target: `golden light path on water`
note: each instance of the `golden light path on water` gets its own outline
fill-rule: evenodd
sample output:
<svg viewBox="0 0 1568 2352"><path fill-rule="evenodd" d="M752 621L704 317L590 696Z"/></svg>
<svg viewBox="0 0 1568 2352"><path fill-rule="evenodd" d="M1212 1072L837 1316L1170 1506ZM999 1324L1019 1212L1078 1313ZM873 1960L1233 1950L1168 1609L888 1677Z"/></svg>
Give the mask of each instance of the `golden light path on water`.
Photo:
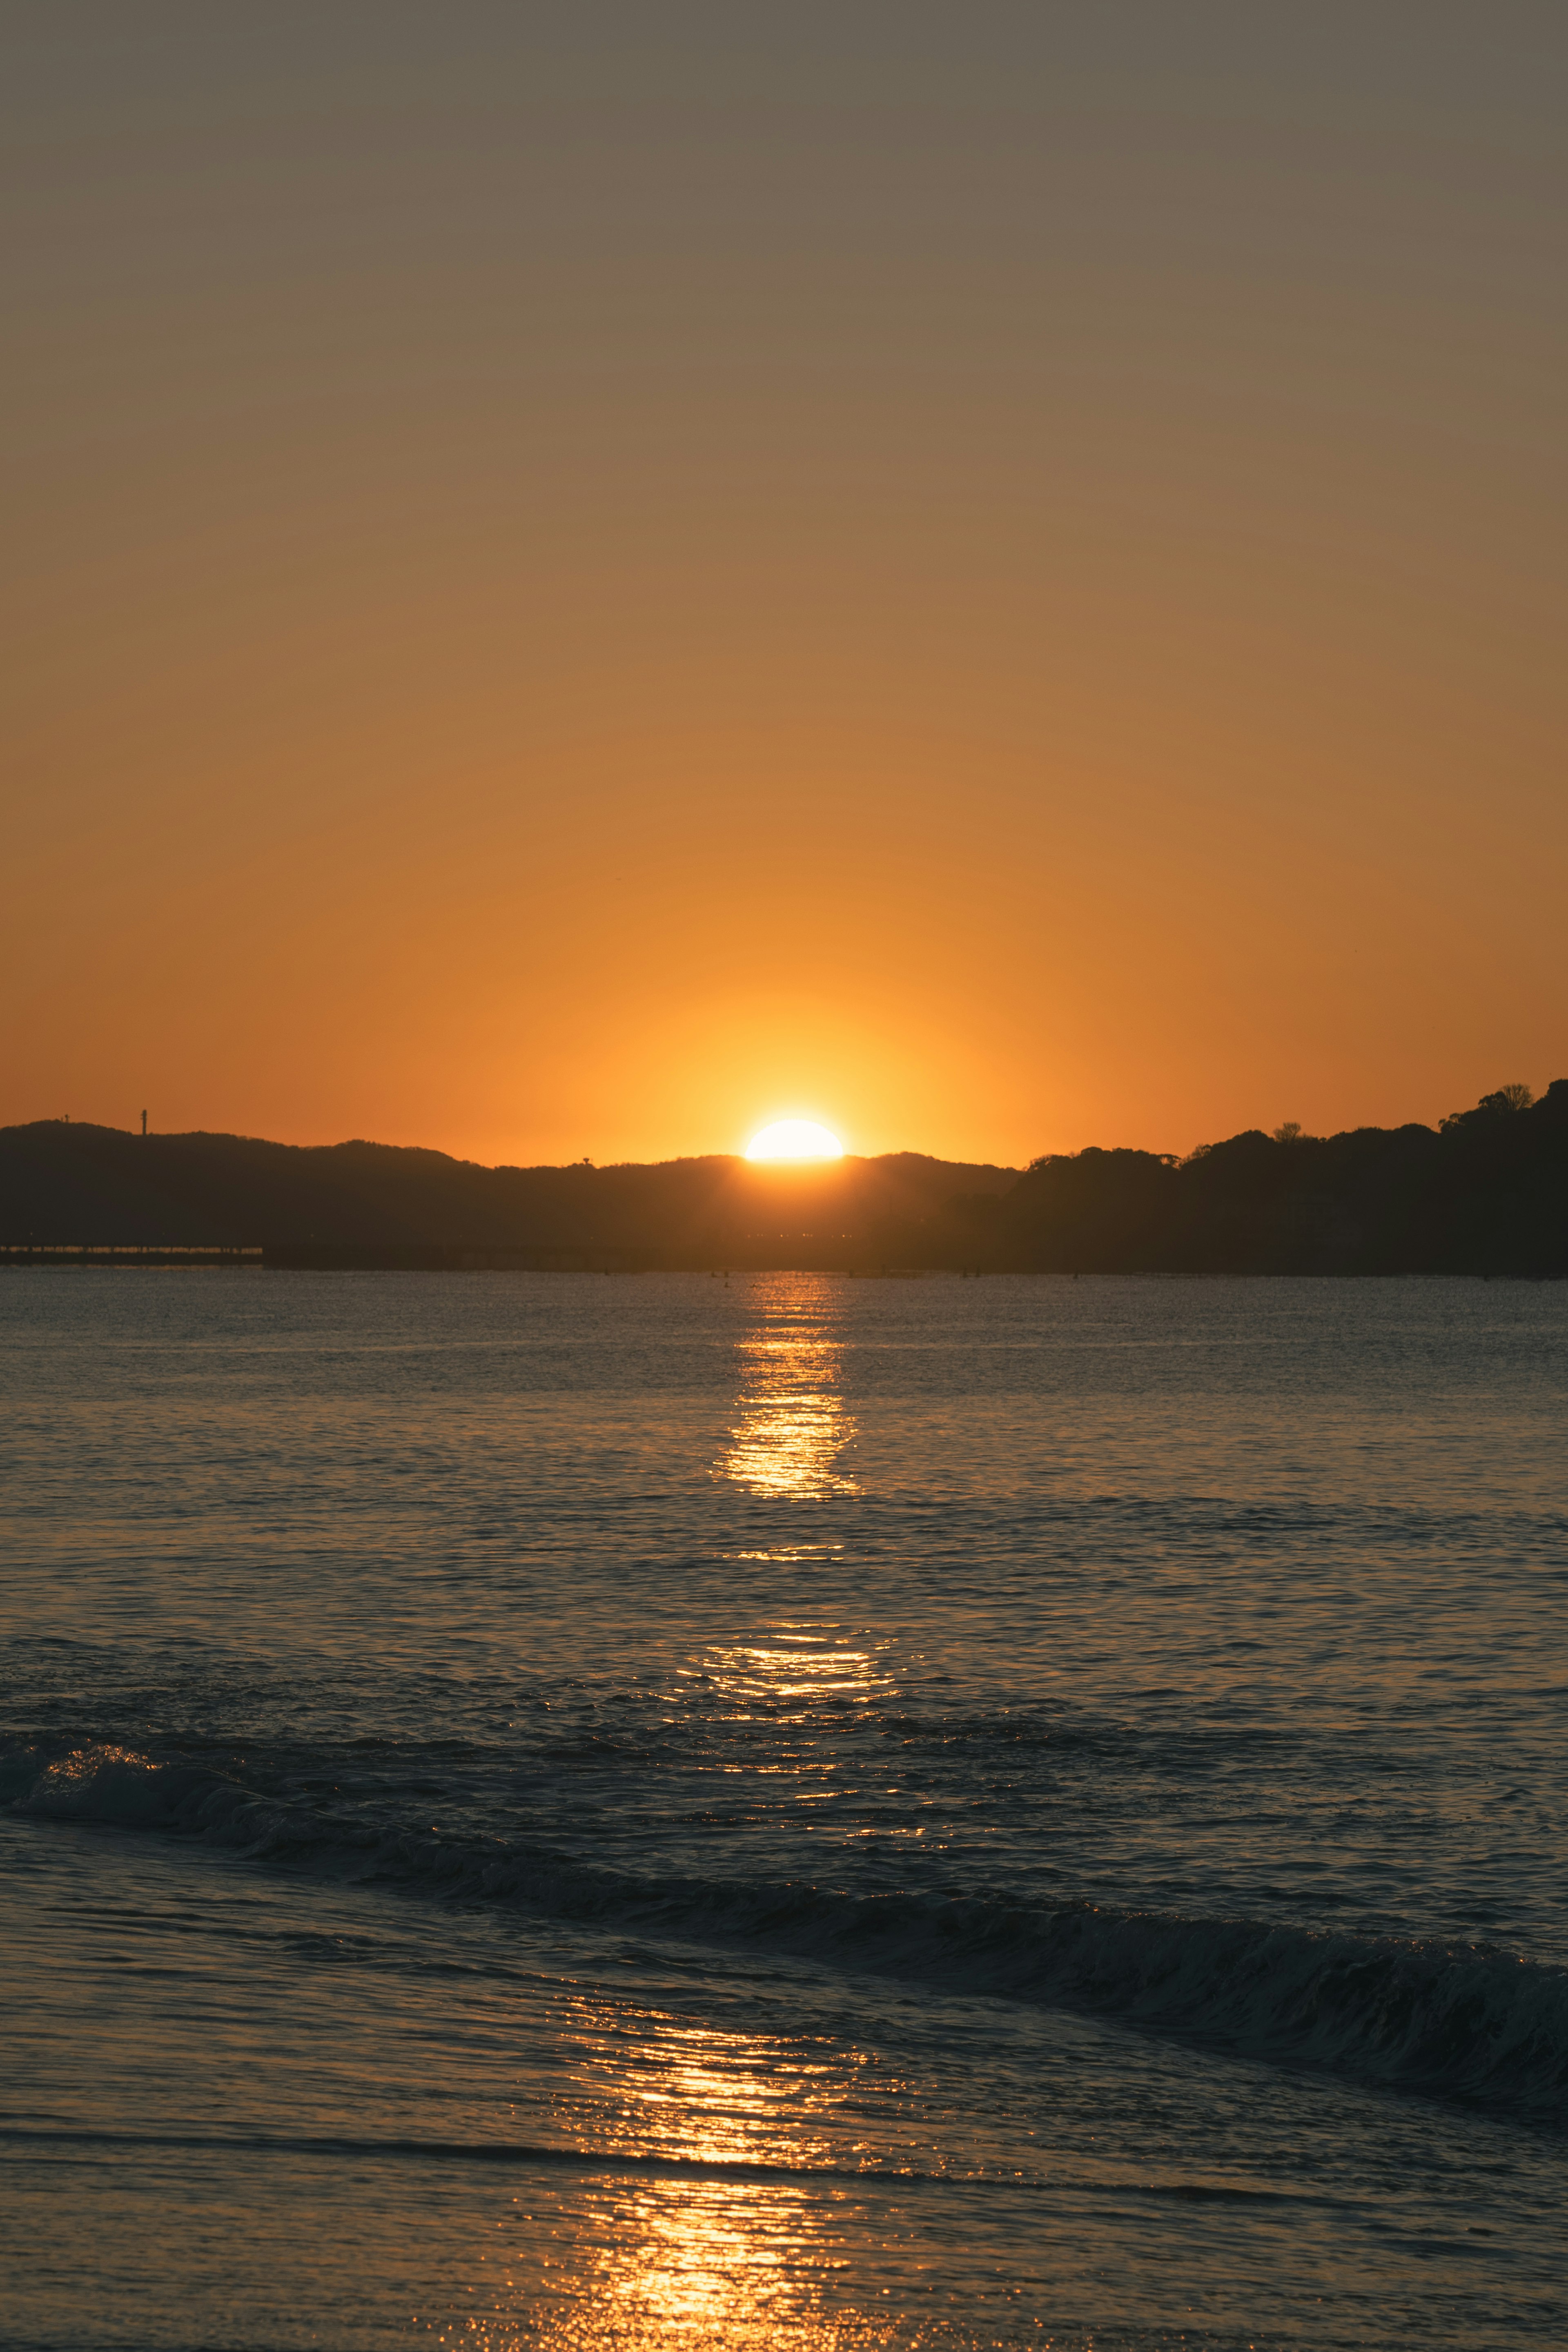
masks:
<svg viewBox="0 0 1568 2352"><path fill-rule="evenodd" d="M595 2155L773 2169L776 2177L589 2177L555 2217L554 2289L526 2294L522 2309L472 2317L437 2332L441 2343L479 2352L734 2352L734 2347L785 2347L785 2352L876 2352L899 2339L898 2325L836 2305L832 2283L849 2264L843 2234L861 2205L851 2178L858 2152L839 2114L855 2084L842 2043L826 2058L807 2043L716 2031L682 2017L583 2000L576 2022L581 2120L596 2117ZM830 1286L805 1276L773 1290L758 1325L737 1344L741 1391L730 1444L714 1465L715 1475L762 1499L785 1502L855 1493L856 1479L840 1463L858 1427L840 1395L842 1349L832 1328ZM771 1769L787 1783L814 1755L813 1727L824 1716L873 1703L891 1686L875 1643L803 1618L765 1623L750 1638L713 1646L677 1672L678 1691L732 1721L765 1719L790 1738ZM837 1793L818 1770L804 1776L799 1801L821 1805ZM519 2200L519 2221L538 2227L550 2199ZM579 2118L568 2105L560 2120L569 2136Z"/></svg>
<svg viewBox="0 0 1568 2352"><path fill-rule="evenodd" d="M856 1481L840 1458L857 1439L858 1424L840 1394L842 1347L824 1312L826 1286L804 1276L763 1327L739 1342L742 1396L729 1446L717 1465L721 1474L754 1495L770 1498L808 1498L856 1491Z"/></svg>
<svg viewBox="0 0 1568 2352"><path fill-rule="evenodd" d="M814 2347L839 2340L821 2310L822 2291L838 2266L820 2186L808 2176L834 2161L835 2144L823 2127L845 2097L843 2062L765 2037L728 2034L667 2018L645 2021L657 2029L644 2067L620 2085L626 2141L695 2162L768 2165L805 2175L798 2186L786 2179L703 2178L621 2182L603 2200L588 2312L543 2341L567 2346L595 2341L639 2346L779 2342Z"/></svg>
<svg viewBox="0 0 1568 2352"><path fill-rule="evenodd" d="M898 2326L837 2306L834 2284L851 2265L846 2232L861 2221L864 2200L852 2177L864 2154L864 2123L852 2107L868 2056L835 2040L724 2032L650 2004L582 1994L566 2023L577 2056L556 2113L563 2144L591 2147L595 2168L575 2179L551 2171L513 2199L510 2217L473 2271L493 2308L432 2330L440 2344L476 2352L731 2352L777 2345L791 2352L877 2352L899 2339ZM745 1703L762 1706L772 1690L780 1706L800 1715L815 1692L845 1687L844 1673L827 1674L826 1650L806 1657L787 1643L738 1654L731 1691ZM693 2168L662 2177L630 2168L651 2158ZM626 2172L601 2168L622 2155Z"/></svg>
<svg viewBox="0 0 1568 2352"><path fill-rule="evenodd" d="M852 2189L825 2197L820 2186L699 2179L650 2182L618 2181L589 2187L579 2206L573 2253L580 2261L594 2242L594 2261L518 2315L479 2315L438 2331L435 2340L454 2352L877 2352L908 2337L897 2324L837 2305L832 2284L850 2261L837 2214L853 2219L857 2203Z"/></svg>
<svg viewBox="0 0 1568 2352"><path fill-rule="evenodd" d="M899 2339L897 2326L838 2306L835 2284L852 2265L846 2232L864 2224L864 2200L852 2177L867 2149L860 2075L870 2056L834 2039L724 2032L652 2004L582 1992L562 2021L575 2057L555 2110L561 2145L584 2147L593 2163L581 2174L551 2167L511 2199L509 2216L472 2261L471 2290L491 2306L430 2329L437 2343L474 2352L732 2352L777 2346L790 2352L877 2352ZM761 1703L760 1685L775 1687L782 1706L798 1710L828 1678L809 1669L803 1691L798 1654L782 1643L772 1674L763 1651L748 1652L735 1685ZM898 2095L897 2080L883 2074L876 2088L883 2099ZM652 2159L682 2168L664 2175L636 2168Z"/></svg>

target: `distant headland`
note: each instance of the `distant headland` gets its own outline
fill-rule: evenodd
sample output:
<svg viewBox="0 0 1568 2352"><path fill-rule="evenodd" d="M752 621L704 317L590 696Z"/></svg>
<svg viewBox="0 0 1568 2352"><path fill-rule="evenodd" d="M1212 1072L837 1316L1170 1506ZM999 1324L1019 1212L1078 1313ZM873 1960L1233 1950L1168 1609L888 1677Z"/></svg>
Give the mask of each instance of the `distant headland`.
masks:
<svg viewBox="0 0 1568 2352"><path fill-rule="evenodd" d="M303 1148L223 1134L151 1135L55 1120L0 1129L0 1260L14 1265L89 1251L94 1257L248 1256L278 1267L618 1271L807 1270L873 1275L896 1269L971 1272L1568 1275L1568 1080L1556 1080L1538 1101L1522 1086L1505 1087L1440 1122L1311 1137L1294 1127L1245 1132L1185 1156L1098 1147L1041 1158L1023 1171L901 1153L780 1167L722 1154L647 1165L486 1168L431 1150L361 1142Z"/></svg>

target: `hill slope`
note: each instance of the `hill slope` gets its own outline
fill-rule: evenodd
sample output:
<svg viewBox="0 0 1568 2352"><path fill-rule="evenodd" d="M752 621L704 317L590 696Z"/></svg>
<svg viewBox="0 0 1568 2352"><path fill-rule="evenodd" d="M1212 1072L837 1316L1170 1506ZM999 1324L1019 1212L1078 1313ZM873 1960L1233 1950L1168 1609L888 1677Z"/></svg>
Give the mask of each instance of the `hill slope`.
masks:
<svg viewBox="0 0 1568 2352"><path fill-rule="evenodd" d="M643 1165L489 1169L432 1151L361 1142L304 1148L226 1135L138 1136L106 1128L47 1122L0 1130L0 1244L262 1244L274 1264L406 1265L488 1260L524 1265L876 1270L886 1266L1060 1272L1441 1273L1568 1275L1568 1081L1557 1080L1537 1104L1507 1088L1433 1128L1362 1129L1325 1139L1251 1130L1187 1156L1095 1149L1042 1159L1024 1172L905 1153L796 1168L757 1167L726 1155Z"/></svg>
<svg viewBox="0 0 1568 2352"><path fill-rule="evenodd" d="M226 1135L140 1136L108 1128L47 1122L0 1131L0 1244L262 1244L274 1259L381 1257L433 1251L506 1253L676 1266L826 1265L944 1262L952 1237L954 1196L996 1197L1016 1183L1016 1171L901 1154L816 1166L763 1168L726 1155L647 1165L489 1169L434 1151L360 1142L302 1148Z"/></svg>

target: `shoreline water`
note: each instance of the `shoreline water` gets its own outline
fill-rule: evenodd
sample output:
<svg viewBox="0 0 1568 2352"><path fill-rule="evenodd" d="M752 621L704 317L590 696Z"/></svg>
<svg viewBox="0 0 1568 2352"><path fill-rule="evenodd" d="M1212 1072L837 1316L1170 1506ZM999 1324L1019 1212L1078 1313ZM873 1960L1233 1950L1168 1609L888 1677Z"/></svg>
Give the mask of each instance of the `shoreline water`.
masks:
<svg viewBox="0 0 1568 2352"><path fill-rule="evenodd" d="M7 1548L34 1569L9 1591L0 1868L14 1932L3 1982L17 2065L0 2123L17 2343L165 2351L438 2340L493 2347L1126 2346L1495 2345L1559 2341L1564 1961L1561 1736L1568 1319L1556 1287L1462 1282L910 1281L777 1277L184 1279L148 1270L143 1281L4 1285Z"/></svg>

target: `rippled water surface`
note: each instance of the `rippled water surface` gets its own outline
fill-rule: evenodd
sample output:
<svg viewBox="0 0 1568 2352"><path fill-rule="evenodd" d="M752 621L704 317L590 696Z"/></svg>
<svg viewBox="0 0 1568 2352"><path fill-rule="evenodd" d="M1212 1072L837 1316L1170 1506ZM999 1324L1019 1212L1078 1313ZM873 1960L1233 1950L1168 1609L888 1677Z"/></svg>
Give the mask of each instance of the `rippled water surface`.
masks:
<svg viewBox="0 0 1568 2352"><path fill-rule="evenodd" d="M0 1760L8 2065L0 2098L9 2344L43 2347L677 2347L1503 2345L1568 2341L1560 2239L1568 2168L1568 1850L1563 1818L1568 1581L1568 1292L1501 1283L85 1274L16 1273L3 1283L7 1674Z"/></svg>

